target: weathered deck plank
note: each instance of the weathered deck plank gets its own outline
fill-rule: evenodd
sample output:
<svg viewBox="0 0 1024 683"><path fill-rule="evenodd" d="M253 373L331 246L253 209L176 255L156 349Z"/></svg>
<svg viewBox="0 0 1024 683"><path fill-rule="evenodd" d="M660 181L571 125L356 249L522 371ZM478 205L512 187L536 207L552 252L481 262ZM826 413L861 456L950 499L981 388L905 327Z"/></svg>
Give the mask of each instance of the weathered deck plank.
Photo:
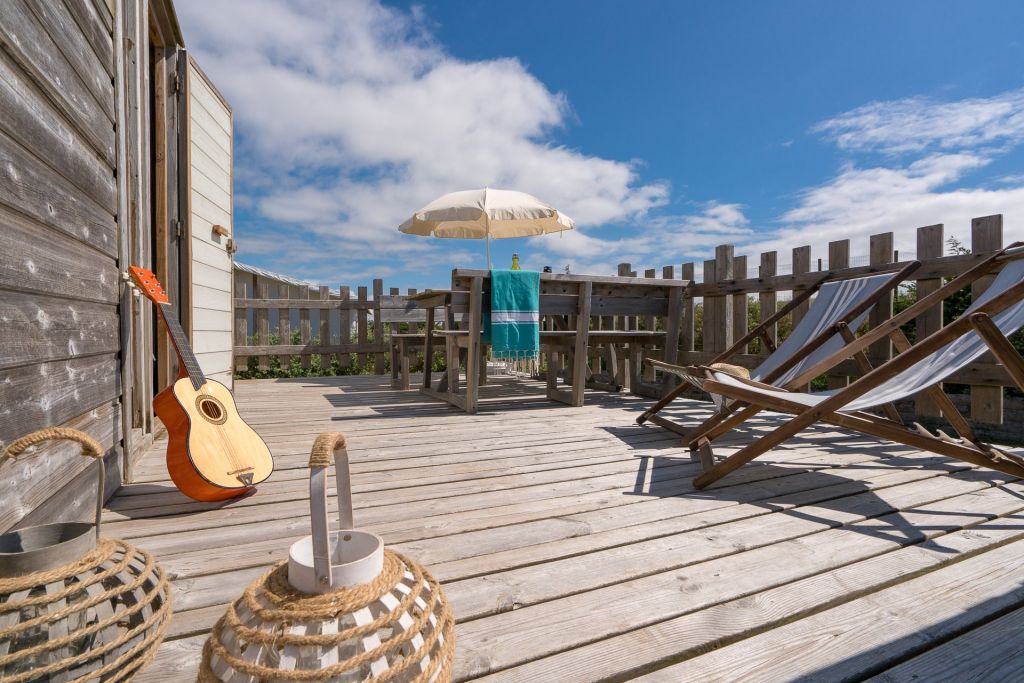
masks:
<svg viewBox="0 0 1024 683"><path fill-rule="evenodd" d="M721 652L750 643L743 656L756 658L761 640L792 645L789 657L807 658L801 669L875 674L944 641L925 632L906 648L904 634L875 633L861 654L839 647L811 651L813 630L843 624L856 629L871 623L849 617L878 595L889 595L914 620L911 597L927 603L929 590L949 580L972 589L957 604L988 599L997 584L971 569L971 558L997 557L1008 568L1024 559L1024 484L947 459L826 429L810 432L706 491L695 492L689 482L698 467L664 430L634 426L633 419L645 400L596 392L581 409L544 401L542 384L499 380L482 388L479 414L471 416L423 399L417 392L394 392L380 376L275 381L238 382L236 397L243 415L265 437L277 456L278 472L252 497L223 506L192 503L170 488L162 462L162 441L139 466L141 482L125 488L105 511L105 533L130 539L155 553L174 581L176 611L168 641L140 681L182 681L194 674L205 632L244 585L286 555L289 544L309 531L305 459L317 432L340 428L350 439L357 523L427 564L444 583L460 624L456 678L535 681L625 679L652 672L677 681L688 666L710 680L738 675ZM722 453L775 423L769 416L729 437ZM704 403L678 407L676 417L695 421L707 412ZM766 651L760 659L775 681L788 676ZM998 609L1017 604L1019 590L1008 581ZM961 632L998 615L992 609L977 619L956 621Z"/></svg>

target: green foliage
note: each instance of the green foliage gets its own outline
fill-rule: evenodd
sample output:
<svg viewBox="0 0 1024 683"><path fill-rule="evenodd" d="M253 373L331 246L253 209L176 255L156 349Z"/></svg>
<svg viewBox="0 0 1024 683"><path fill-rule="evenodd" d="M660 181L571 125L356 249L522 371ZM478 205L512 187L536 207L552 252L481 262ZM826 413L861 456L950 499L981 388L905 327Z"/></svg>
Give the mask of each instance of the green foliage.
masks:
<svg viewBox="0 0 1024 683"><path fill-rule="evenodd" d="M943 325L948 325L960 318L971 304L972 294L970 287L966 287L945 298L943 305ZM916 283L909 283L901 287L900 292L894 300L894 313L899 313L917 301ZM966 255L972 252L957 237L952 236L946 240L948 255ZM1011 342L1019 353L1024 354L1024 331L1019 331L1010 337ZM967 385L945 383L944 390L948 393L967 393L968 389ZM902 327L912 344L918 341L914 322L912 321ZM1018 397L1024 395L1014 387L1010 387L1006 390L1009 395ZM953 277L946 277L944 283L952 281Z"/></svg>
<svg viewBox="0 0 1024 683"><path fill-rule="evenodd" d="M695 351L703 351L703 339L704 309L703 304L699 303L694 306L694 339ZM755 296L747 296L747 329L751 330L760 324L761 318L759 297ZM777 344L785 339L792 330L792 316L786 316L777 323ZM748 346L747 354L761 354L762 339L755 339ZM786 302L782 300L778 307L784 306Z"/></svg>
<svg viewBox="0 0 1024 683"><path fill-rule="evenodd" d="M329 354L330 362L325 365L320 354L314 354L309 358L308 367L303 365L302 356L296 355L288 357L269 355L268 369L260 369L258 357L247 358L247 370L235 371L235 379L253 379L352 375L373 374L377 372L374 353L366 354ZM434 354L432 370L439 371L444 368L444 355L439 351ZM391 370L390 353L385 353L382 374L389 374ZM422 371L423 366L421 353L411 368L412 372ZM292 332L290 344L301 345L300 332ZM273 332L270 336L269 344L276 345L280 342L280 336ZM367 343L374 343L372 326L367 332ZM259 345L258 337L254 335L247 340L250 345ZM408 325L402 322L399 329L400 333L408 332ZM320 345L320 337L314 337L309 344ZM341 356L351 359L349 364L342 365ZM355 338L350 338L349 343L356 343Z"/></svg>

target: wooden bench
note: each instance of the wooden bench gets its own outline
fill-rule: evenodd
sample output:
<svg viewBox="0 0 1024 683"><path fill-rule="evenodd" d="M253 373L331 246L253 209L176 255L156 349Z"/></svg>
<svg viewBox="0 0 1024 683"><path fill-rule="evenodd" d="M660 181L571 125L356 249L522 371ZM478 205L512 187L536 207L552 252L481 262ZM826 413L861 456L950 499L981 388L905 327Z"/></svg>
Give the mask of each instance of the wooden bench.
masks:
<svg viewBox="0 0 1024 683"><path fill-rule="evenodd" d="M547 397L574 406L582 406L587 378L593 376L586 360L590 347L604 347L610 368L618 367L616 349L627 348L632 365L631 374L634 382L640 382L639 364L647 348L662 347L662 359L677 358L684 293L690 281L609 276L570 275L541 273L540 317L554 328L541 332L541 344L547 365ZM485 362L481 337L482 320L489 307L489 271L457 269L452 273L452 290L448 301L445 340L447 365L447 391L428 391L472 414L477 410L482 367ZM591 316L663 316L664 324L662 330L591 330ZM464 390L460 385L460 356L465 356L466 380ZM559 378L563 374L569 389L559 387ZM614 372L612 382L602 384L616 386Z"/></svg>
<svg viewBox="0 0 1024 683"><path fill-rule="evenodd" d="M432 329L434 325L433 308L428 309L418 304L415 298L399 295L381 295L379 301L379 313L382 323L389 325L392 386L406 391L411 388L410 371L412 356L420 350L424 350L425 373L432 361L433 342L441 343L443 339L439 331L434 330L428 344L427 331ZM406 323L411 329L422 322L425 326L423 332L412 332L402 333L398 332L400 323Z"/></svg>
<svg viewBox="0 0 1024 683"><path fill-rule="evenodd" d="M666 348L666 331L626 330L607 330L591 329L588 333L588 346L599 351L597 356L603 358L609 371L602 376L594 373L590 367L586 367L586 386L607 391L620 391L625 384L625 378L622 373L619 361L621 351L628 352L629 386L636 393L660 393L661 387L647 387L641 371L642 359L647 357L649 350L656 347ZM545 351L562 352L572 351L576 336L576 331L542 331L540 341L542 347Z"/></svg>

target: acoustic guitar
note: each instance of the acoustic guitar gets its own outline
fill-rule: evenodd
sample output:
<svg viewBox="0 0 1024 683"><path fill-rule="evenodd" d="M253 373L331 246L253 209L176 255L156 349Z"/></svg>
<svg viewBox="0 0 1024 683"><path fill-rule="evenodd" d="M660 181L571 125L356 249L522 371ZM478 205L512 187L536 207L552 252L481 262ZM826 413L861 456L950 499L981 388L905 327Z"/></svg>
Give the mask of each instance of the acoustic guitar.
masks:
<svg viewBox="0 0 1024 683"><path fill-rule="evenodd" d="M173 384L162 391L154 399L154 410L166 427L169 438L166 460L171 479L184 494L198 501L219 501L245 494L270 476L273 470L272 454L260 436L239 416L230 390L222 384L204 376L167 294L151 271L132 266L128 268L132 279L146 297L154 303L164 323L179 360L180 374Z"/></svg>

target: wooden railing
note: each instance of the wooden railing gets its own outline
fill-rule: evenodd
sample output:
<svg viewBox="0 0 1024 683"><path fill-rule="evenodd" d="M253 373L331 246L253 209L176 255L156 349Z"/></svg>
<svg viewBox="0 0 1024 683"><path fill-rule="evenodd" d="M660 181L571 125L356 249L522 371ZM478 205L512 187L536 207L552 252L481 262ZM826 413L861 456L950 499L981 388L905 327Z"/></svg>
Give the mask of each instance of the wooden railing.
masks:
<svg viewBox="0 0 1024 683"><path fill-rule="evenodd" d="M342 286L334 293L326 286L314 287L291 284L243 274L236 277L234 343L235 371L248 371L251 357L256 359L256 370L270 370L275 356L282 367L290 365L293 357L298 357L301 369L312 369L315 356L321 369L332 367L336 361L341 371L386 373L385 357L390 353L389 333L399 331L397 322L385 322L388 316L381 316L381 305L395 307L394 302L403 299L395 287L385 296L383 279L373 279L371 288ZM414 321L405 323L416 332ZM416 289L409 289L408 294L416 294Z"/></svg>
<svg viewBox="0 0 1024 683"><path fill-rule="evenodd" d="M864 249L852 250L850 239L830 242L827 257L812 259L810 246L797 246L781 258L791 260L790 267L780 266L780 252L761 252L756 259L736 254L733 245L718 246L713 260L639 271L625 263L619 265L618 275L695 280L684 296L678 363L700 365L726 349L748 332L748 304L757 301L756 323L771 317L781 301L817 282L826 272L838 277L852 277L895 268L908 262L895 251L892 232L871 236L867 245L867 264L851 265L851 253L863 253ZM327 287L279 286L257 280L236 285L235 370L244 370L251 356L257 358L257 368L268 369L274 355L289 363L292 356L299 356L302 367L309 368L314 355L320 356L321 366L328 366L335 356L343 371L385 373L385 358L391 349L388 335L398 330L398 324L380 312L382 304L393 309L404 299L394 287L386 295L382 279L374 279L371 288L359 287L354 290L344 286L332 294ZM1003 245L1001 214L973 219L967 247L974 253L948 256L943 225L920 227L916 233L916 258L922 264L914 274L918 292L925 295L941 286L943 277L955 276ZM1003 367L987 356L950 379L955 383L970 385L970 417L978 423L1000 424L1003 416L1003 386L1013 385ZM592 316L591 329L662 330L666 321L638 310L638 315ZM618 368L609 368L599 348L590 351L590 366L594 373L615 374L627 387L634 370L626 366L629 354L618 354ZM915 319L918 339L936 331L943 325L943 311L938 307ZM842 386L861 373L852 360L830 371L827 381L831 389ZM767 345L754 343L732 361L753 368L767 355ZM887 295L875 308L870 319L872 327L893 315L893 298ZM940 416L936 406L925 396L915 398L915 413L927 417ZM876 364L892 356L891 345L885 341L872 348L869 355ZM780 323L794 324L805 314L809 304L803 304ZM643 380L655 380L654 369L643 367ZM556 329L567 321L546 320L546 329ZM409 322L410 331L422 331L422 323ZM768 335L777 342L778 331L774 325ZM291 340L298 331L297 344Z"/></svg>
<svg viewBox="0 0 1024 683"><path fill-rule="evenodd" d="M758 323L775 313L781 294L785 298L812 285L827 272L840 278L864 275L910 262L894 250L894 233L871 235L868 246L868 264L850 266L851 240L839 240L829 243L828 257L812 261L809 245L792 248L790 273L779 273L779 252L761 252L756 270L747 256L736 256L733 245L721 245L715 249L715 258L701 263L683 263L678 276L692 280L698 271L704 277L688 289L684 310L679 361L684 364L703 364L748 333L748 302L757 299ZM916 259L922 263L914 275L919 297L940 287L944 278L959 274L1003 245L1002 215L973 218L969 241L963 241L971 254L943 255L947 248L943 225L924 226L916 231ZM1003 368L987 355L950 379L954 383L970 385L970 418L981 423L1002 423L1004 386L1014 386ZM915 319L918 339L943 327L943 313L941 305ZM831 389L842 386L861 373L852 360L831 371L827 379ZM892 296L884 298L873 310L869 322L872 327L893 315ZM927 396L915 398L915 414L937 418L941 413ZM758 353L740 355L731 362L753 368L761 362L768 351L762 344ZM870 358L876 363L892 357L891 345L886 341L871 348ZM637 275L631 264L619 264L619 275ZM805 303L792 314L793 324L808 310ZM675 266L663 267L661 277L676 277ZM695 323L698 313L702 314L702 329L697 331ZM643 276L657 277L657 270L647 269ZM976 298L988 283L971 291ZM769 334L776 339L775 328Z"/></svg>

